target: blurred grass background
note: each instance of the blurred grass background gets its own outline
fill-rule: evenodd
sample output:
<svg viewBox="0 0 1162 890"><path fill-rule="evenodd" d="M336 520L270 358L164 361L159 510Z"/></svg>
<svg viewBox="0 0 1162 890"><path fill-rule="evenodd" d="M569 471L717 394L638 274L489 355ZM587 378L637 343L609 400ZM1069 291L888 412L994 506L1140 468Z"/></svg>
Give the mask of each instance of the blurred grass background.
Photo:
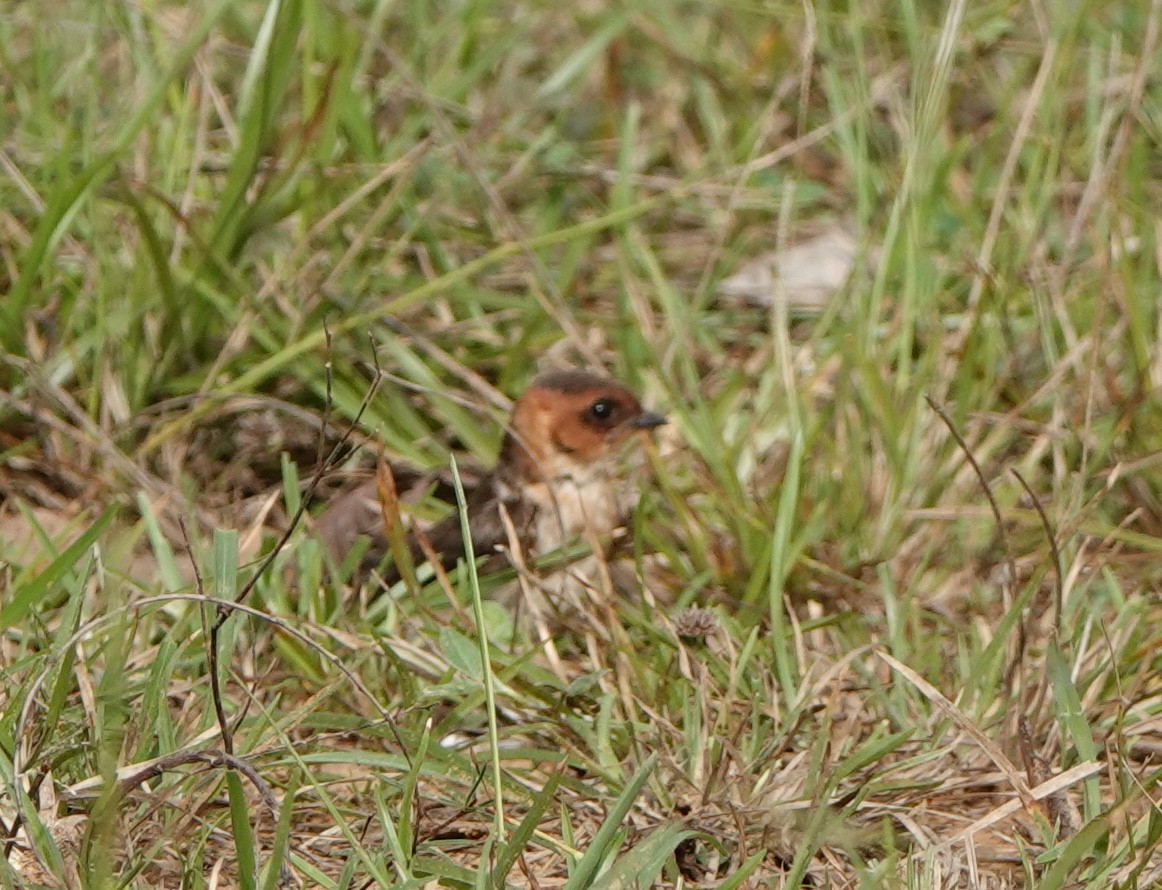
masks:
<svg viewBox="0 0 1162 890"><path fill-rule="evenodd" d="M72 863L88 886L201 886L220 856L243 886L275 878L281 858L318 885L512 881L780 880L779 886L1148 886L1158 875L1159 629L1159 410L1160 3L658 2L571 5L467 2L24 2L0 3L0 614L6 682L0 726L7 827L42 826L21 840L60 880ZM604 366L673 418L634 524L637 552L661 555L648 597L570 655L571 672L550 672L528 649L494 653L508 747L484 745L506 759L511 837L498 837L472 752L436 743L481 721L480 658L471 656L471 625L439 598L367 601L334 583L307 528L297 531L250 603L274 618L231 619L222 651L236 746L284 796L286 831L216 772L167 774L152 795L111 793L114 768L214 742L203 620L188 564L198 561L210 594L237 590L272 543L312 469L318 416L352 422L377 364L387 376L360 423L392 456L439 467L451 448L491 461L508 402L546 360ZM724 298L718 285L764 254L836 227L853 233L858 253L851 277L818 314ZM1044 812L958 834L1017 792L999 755L1027 776L1098 762L1075 792L1077 819ZM712 607L715 629L703 643L679 636L672 623L686 606ZM942 407L980 466L1005 520L999 528L967 458L926 398ZM45 803L45 786L74 790L101 776L106 792ZM956 704L950 712L882 655L910 667ZM53 825L85 813L76 850ZM9 856L5 885L32 880Z"/></svg>

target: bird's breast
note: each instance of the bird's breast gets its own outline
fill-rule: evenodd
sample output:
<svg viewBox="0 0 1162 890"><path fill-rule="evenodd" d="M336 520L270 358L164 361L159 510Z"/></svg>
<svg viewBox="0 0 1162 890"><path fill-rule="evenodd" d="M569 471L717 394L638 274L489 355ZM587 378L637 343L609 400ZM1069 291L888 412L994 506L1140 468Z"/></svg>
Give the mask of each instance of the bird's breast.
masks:
<svg viewBox="0 0 1162 890"><path fill-rule="evenodd" d="M606 478L564 476L531 486L528 494L537 506L532 532L533 548L537 555L551 552L576 539L594 536L601 538L608 537L621 523L623 512L619 504L615 486Z"/></svg>

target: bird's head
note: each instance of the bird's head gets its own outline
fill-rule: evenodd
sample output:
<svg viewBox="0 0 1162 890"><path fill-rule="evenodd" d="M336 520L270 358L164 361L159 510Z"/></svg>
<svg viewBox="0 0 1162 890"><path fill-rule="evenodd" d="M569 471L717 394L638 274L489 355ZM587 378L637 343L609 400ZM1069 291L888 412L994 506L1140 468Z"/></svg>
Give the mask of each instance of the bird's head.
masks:
<svg viewBox="0 0 1162 890"><path fill-rule="evenodd" d="M539 376L515 403L508 433L501 454L501 463L513 465L527 477L548 479L580 473L603 463L635 432L652 429L667 422L664 416L645 410L635 396L623 385L596 374L582 371L560 371Z"/></svg>

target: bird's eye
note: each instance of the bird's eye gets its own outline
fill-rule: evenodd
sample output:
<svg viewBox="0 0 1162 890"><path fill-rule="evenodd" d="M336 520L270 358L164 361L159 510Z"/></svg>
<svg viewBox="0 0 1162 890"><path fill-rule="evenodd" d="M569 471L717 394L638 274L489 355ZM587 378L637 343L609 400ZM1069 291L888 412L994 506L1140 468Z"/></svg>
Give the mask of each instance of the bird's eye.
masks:
<svg viewBox="0 0 1162 890"><path fill-rule="evenodd" d="M588 412L593 419L601 423L607 423L613 418L615 411L615 405L610 399L602 398L596 401L589 407Z"/></svg>

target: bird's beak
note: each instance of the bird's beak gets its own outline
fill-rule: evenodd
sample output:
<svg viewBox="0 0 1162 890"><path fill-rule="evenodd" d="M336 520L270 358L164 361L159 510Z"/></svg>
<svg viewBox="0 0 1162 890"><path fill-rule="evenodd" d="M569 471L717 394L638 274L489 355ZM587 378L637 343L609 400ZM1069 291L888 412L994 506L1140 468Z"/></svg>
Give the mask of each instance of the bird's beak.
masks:
<svg viewBox="0 0 1162 890"><path fill-rule="evenodd" d="M665 416L657 413L646 411L631 422L632 426L639 429L651 429L666 424L668 421Z"/></svg>

